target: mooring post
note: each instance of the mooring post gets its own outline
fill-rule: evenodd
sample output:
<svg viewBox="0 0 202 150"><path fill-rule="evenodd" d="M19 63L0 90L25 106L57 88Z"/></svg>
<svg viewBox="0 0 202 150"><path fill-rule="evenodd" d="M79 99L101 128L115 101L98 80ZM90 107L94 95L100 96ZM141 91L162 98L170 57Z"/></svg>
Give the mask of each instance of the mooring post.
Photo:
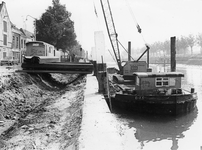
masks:
<svg viewBox="0 0 202 150"><path fill-rule="evenodd" d="M91 62L93 63L94 71L94 72L93 76L97 76L97 62L95 61Z"/></svg>
<svg viewBox="0 0 202 150"><path fill-rule="evenodd" d="M149 62L150 64L149 59L149 49L150 49L147 45L147 69L150 70L149 67Z"/></svg>
<svg viewBox="0 0 202 150"><path fill-rule="evenodd" d="M128 61L131 61L131 42L129 40L128 45Z"/></svg>
<svg viewBox="0 0 202 150"><path fill-rule="evenodd" d="M102 63L98 63L97 66L97 76L96 76L98 81L99 87L98 91L100 92L98 93L105 93L105 86L104 82L106 71L106 63L103 62L103 56L101 56Z"/></svg>
<svg viewBox="0 0 202 150"><path fill-rule="evenodd" d="M176 70L176 37L175 36L170 38L171 44L170 43L171 49L171 62L170 60L171 66L171 72L175 72Z"/></svg>

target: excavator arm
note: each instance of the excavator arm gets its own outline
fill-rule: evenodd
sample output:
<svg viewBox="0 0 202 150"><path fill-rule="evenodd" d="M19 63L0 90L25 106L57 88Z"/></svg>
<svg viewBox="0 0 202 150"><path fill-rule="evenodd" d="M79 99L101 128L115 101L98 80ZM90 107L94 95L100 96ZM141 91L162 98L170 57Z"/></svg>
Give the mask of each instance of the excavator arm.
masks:
<svg viewBox="0 0 202 150"><path fill-rule="evenodd" d="M112 12L110 6L109 0L100 0L101 5L103 13L106 26L108 35L110 40L111 45L115 56L116 61L120 71L120 74L123 74L123 68L121 64L121 60L119 48L118 41L118 33L117 35L113 19Z"/></svg>

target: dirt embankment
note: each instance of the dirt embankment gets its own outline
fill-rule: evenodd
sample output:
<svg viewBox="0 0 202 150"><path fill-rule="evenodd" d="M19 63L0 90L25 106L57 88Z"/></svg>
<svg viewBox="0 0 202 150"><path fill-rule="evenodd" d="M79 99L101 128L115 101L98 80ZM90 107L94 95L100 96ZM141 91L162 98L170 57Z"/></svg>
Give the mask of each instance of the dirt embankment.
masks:
<svg viewBox="0 0 202 150"><path fill-rule="evenodd" d="M1 74L0 77L0 138L0 149L5 150L30 150L34 149L41 150L51 149L55 150L72 149L77 149L77 139L78 139L82 115L83 94L86 81L85 76L61 74L49 74L37 75L21 74L11 73L9 74Z"/></svg>

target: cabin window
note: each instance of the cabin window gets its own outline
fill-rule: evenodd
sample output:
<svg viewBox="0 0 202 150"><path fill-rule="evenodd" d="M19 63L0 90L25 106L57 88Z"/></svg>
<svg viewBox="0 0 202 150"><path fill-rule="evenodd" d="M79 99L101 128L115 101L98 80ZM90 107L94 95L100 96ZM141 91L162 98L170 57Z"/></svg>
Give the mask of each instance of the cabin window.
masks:
<svg viewBox="0 0 202 150"><path fill-rule="evenodd" d="M136 85L140 86L139 85L139 81L140 83L139 79L140 80L137 76L136 79Z"/></svg>
<svg viewBox="0 0 202 150"><path fill-rule="evenodd" d="M31 44L34 46L40 46L38 45L40 44L36 43Z"/></svg>
<svg viewBox="0 0 202 150"><path fill-rule="evenodd" d="M49 53L51 53L52 49L53 48L49 47Z"/></svg>
<svg viewBox="0 0 202 150"><path fill-rule="evenodd" d="M47 45L45 45L45 56L47 56Z"/></svg>
<svg viewBox="0 0 202 150"><path fill-rule="evenodd" d="M169 78L167 77L158 77L157 79L156 77L156 81L155 84L156 82L156 87L169 86Z"/></svg>

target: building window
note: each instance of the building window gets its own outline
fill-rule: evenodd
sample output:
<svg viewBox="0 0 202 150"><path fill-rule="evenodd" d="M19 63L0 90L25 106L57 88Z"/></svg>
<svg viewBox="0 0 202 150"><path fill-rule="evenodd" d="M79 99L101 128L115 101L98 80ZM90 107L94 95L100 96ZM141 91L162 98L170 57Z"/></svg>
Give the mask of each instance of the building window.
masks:
<svg viewBox="0 0 202 150"><path fill-rule="evenodd" d="M8 53L4 52L3 53L3 58L6 58L7 55L6 54Z"/></svg>
<svg viewBox="0 0 202 150"><path fill-rule="evenodd" d="M12 44L12 48L16 47L15 46L15 36L13 36Z"/></svg>
<svg viewBox="0 0 202 150"><path fill-rule="evenodd" d="M160 77L156 78L155 85L156 83L156 87L169 86L169 78L167 77Z"/></svg>
<svg viewBox="0 0 202 150"><path fill-rule="evenodd" d="M21 44L20 48L23 48L23 39L21 39Z"/></svg>
<svg viewBox="0 0 202 150"><path fill-rule="evenodd" d="M3 28L4 32L7 32L7 22L5 21L3 21L3 25L4 29Z"/></svg>
<svg viewBox="0 0 202 150"><path fill-rule="evenodd" d="M16 48L19 48L19 39L20 38L16 37Z"/></svg>
<svg viewBox="0 0 202 150"><path fill-rule="evenodd" d="M4 42L3 40L4 45L7 45L7 35L5 34L3 36L4 38Z"/></svg>
<svg viewBox="0 0 202 150"><path fill-rule="evenodd" d="M26 40L24 40L24 48L26 48Z"/></svg>

